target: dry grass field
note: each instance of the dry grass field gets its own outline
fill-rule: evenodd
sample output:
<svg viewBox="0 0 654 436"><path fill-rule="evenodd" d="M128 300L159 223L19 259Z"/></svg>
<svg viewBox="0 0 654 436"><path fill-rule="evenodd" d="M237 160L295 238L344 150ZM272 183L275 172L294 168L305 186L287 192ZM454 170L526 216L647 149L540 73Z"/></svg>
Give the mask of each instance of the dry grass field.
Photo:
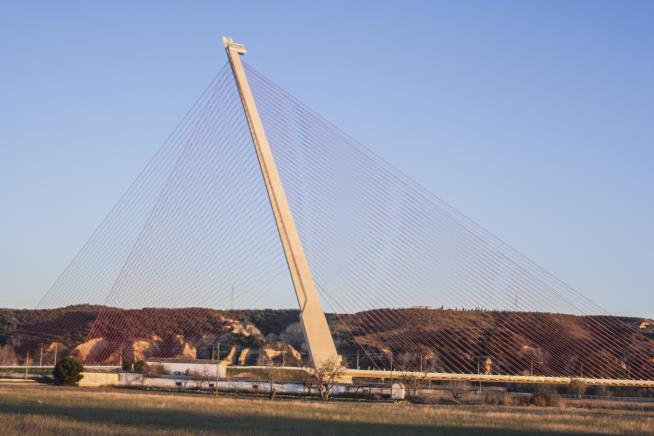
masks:
<svg viewBox="0 0 654 436"><path fill-rule="evenodd" d="M146 434L151 435L244 434L372 434L376 435L419 434L486 435L537 434L551 432L562 434L654 434L654 410L646 408L631 410L616 409L614 404L593 408L565 407L557 408L423 405L332 401L327 403L309 400L271 400L174 393L156 393L110 389L85 389L35 385L14 385L2 384L0 388L0 434L80 434L101 435Z"/></svg>

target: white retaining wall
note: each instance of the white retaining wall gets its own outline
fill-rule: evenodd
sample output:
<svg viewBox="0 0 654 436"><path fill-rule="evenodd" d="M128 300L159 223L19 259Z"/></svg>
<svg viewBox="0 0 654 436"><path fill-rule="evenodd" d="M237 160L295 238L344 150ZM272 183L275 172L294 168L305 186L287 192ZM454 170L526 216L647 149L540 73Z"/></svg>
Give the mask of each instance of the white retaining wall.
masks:
<svg viewBox="0 0 654 436"><path fill-rule="evenodd" d="M202 380L179 376L145 377L139 373L122 372L116 373L99 373L85 372L79 385L84 387L111 386L128 386L151 387L173 389L215 389L217 383L218 391L227 391L249 393L260 393L265 394L270 392L270 383L263 381L241 380L236 379L215 381L209 378ZM393 384L392 393L390 388L378 387L359 386L348 384L339 384L334 387L332 395L347 394L357 394L361 395L368 394L391 395L393 399L405 399L405 388L400 384ZM296 394L307 394L308 390L303 384L295 382L273 384L277 393Z"/></svg>

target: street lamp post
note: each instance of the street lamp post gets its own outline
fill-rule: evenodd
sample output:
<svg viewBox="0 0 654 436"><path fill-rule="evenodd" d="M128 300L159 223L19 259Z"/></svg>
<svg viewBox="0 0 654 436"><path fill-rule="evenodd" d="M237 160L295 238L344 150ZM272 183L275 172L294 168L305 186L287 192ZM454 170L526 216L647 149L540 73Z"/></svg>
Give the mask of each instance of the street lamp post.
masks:
<svg viewBox="0 0 654 436"><path fill-rule="evenodd" d="M482 356L478 356L477 362L478 364L477 366L478 374L480 377L481 361ZM481 387L482 381L481 383L481 379L479 376L479 380L478 393L479 397L481 397Z"/></svg>

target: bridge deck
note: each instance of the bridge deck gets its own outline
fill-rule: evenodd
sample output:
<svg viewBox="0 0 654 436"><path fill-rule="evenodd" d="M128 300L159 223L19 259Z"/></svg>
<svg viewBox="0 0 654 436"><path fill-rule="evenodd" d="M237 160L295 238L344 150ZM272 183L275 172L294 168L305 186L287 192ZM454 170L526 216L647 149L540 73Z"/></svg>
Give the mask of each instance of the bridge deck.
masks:
<svg viewBox="0 0 654 436"><path fill-rule="evenodd" d="M345 371L347 376L361 378L384 378L382 379L399 378L406 375L418 377L424 377L428 380L439 381L493 382L537 384L550 384L567 385L573 380L578 380L590 385L598 385L620 387L637 387L654 388L654 381L650 380L604 379L577 377L563 377L541 376L517 375L473 374L440 373L434 372L427 373L421 372L411 372L380 370L363 370L349 369Z"/></svg>
<svg viewBox="0 0 654 436"><path fill-rule="evenodd" d="M428 372L413 372L382 370L345 369L345 378L399 379L405 376L422 377L426 380L437 381L460 381L471 382L504 383L546 384L565 385L576 379L588 385L596 385L620 387L654 388L654 380L605 379L578 377L564 377L517 375L479 374L468 374ZM45 366L0 366L0 370L5 369L39 369L48 368ZM86 366L87 369L115 370L120 368L116 366L98 366ZM270 368L265 366L240 366L236 368L258 370ZM280 367L280 369L291 371L303 371L301 367Z"/></svg>
<svg viewBox="0 0 654 436"><path fill-rule="evenodd" d="M654 380L607 379L576 377L565 377L518 375L478 374L466 374L431 372L413 372L381 370L345 369L345 378L399 379L405 376L423 377L427 380L436 381L462 381L471 382L504 383L543 384L565 385L570 384L574 380L578 380L590 385L599 385L613 387L623 387L654 388ZM292 367L281 367L282 369L292 371L300 371L304 368ZM262 366L239 367L239 368L260 369L269 368Z"/></svg>

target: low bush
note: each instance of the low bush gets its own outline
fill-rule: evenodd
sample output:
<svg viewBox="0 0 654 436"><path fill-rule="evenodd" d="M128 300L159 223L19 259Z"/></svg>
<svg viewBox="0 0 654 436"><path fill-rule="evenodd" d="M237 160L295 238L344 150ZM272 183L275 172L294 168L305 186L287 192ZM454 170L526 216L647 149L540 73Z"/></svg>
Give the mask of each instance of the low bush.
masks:
<svg viewBox="0 0 654 436"><path fill-rule="evenodd" d="M612 394L610 390L607 386L601 385L594 385L596 386L591 386L588 390L588 394L590 395L602 397L610 396Z"/></svg>
<svg viewBox="0 0 654 436"><path fill-rule="evenodd" d="M482 402L487 405L498 406L526 406L530 404L530 397L526 396L518 396L512 395L507 392L488 392L483 395Z"/></svg>
<svg viewBox="0 0 654 436"><path fill-rule="evenodd" d="M439 397L426 395L411 395L406 397L407 401L417 404L439 404L441 399Z"/></svg>
<svg viewBox="0 0 654 436"><path fill-rule="evenodd" d="M383 397L381 393L368 393L363 397L372 401L379 401L383 400Z"/></svg>
<svg viewBox="0 0 654 436"><path fill-rule="evenodd" d="M482 400L484 404L488 405L497 406L509 406L513 405L513 399L508 393L496 392L486 392L484 395Z"/></svg>
<svg viewBox="0 0 654 436"><path fill-rule="evenodd" d="M556 407L560 406L560 397L556 390L550 386L545 386L538 389L537 392L532 395L531 399L531 403L536 406L543 407Z"/></svg>
<svg viewBox="0 0 654 436"><path fill-rule="evenodd" d="M146 364L142 372L147 377L157 377L155 376L170 374L170 371L166 369L165 365L159 364Z"/></svg>

